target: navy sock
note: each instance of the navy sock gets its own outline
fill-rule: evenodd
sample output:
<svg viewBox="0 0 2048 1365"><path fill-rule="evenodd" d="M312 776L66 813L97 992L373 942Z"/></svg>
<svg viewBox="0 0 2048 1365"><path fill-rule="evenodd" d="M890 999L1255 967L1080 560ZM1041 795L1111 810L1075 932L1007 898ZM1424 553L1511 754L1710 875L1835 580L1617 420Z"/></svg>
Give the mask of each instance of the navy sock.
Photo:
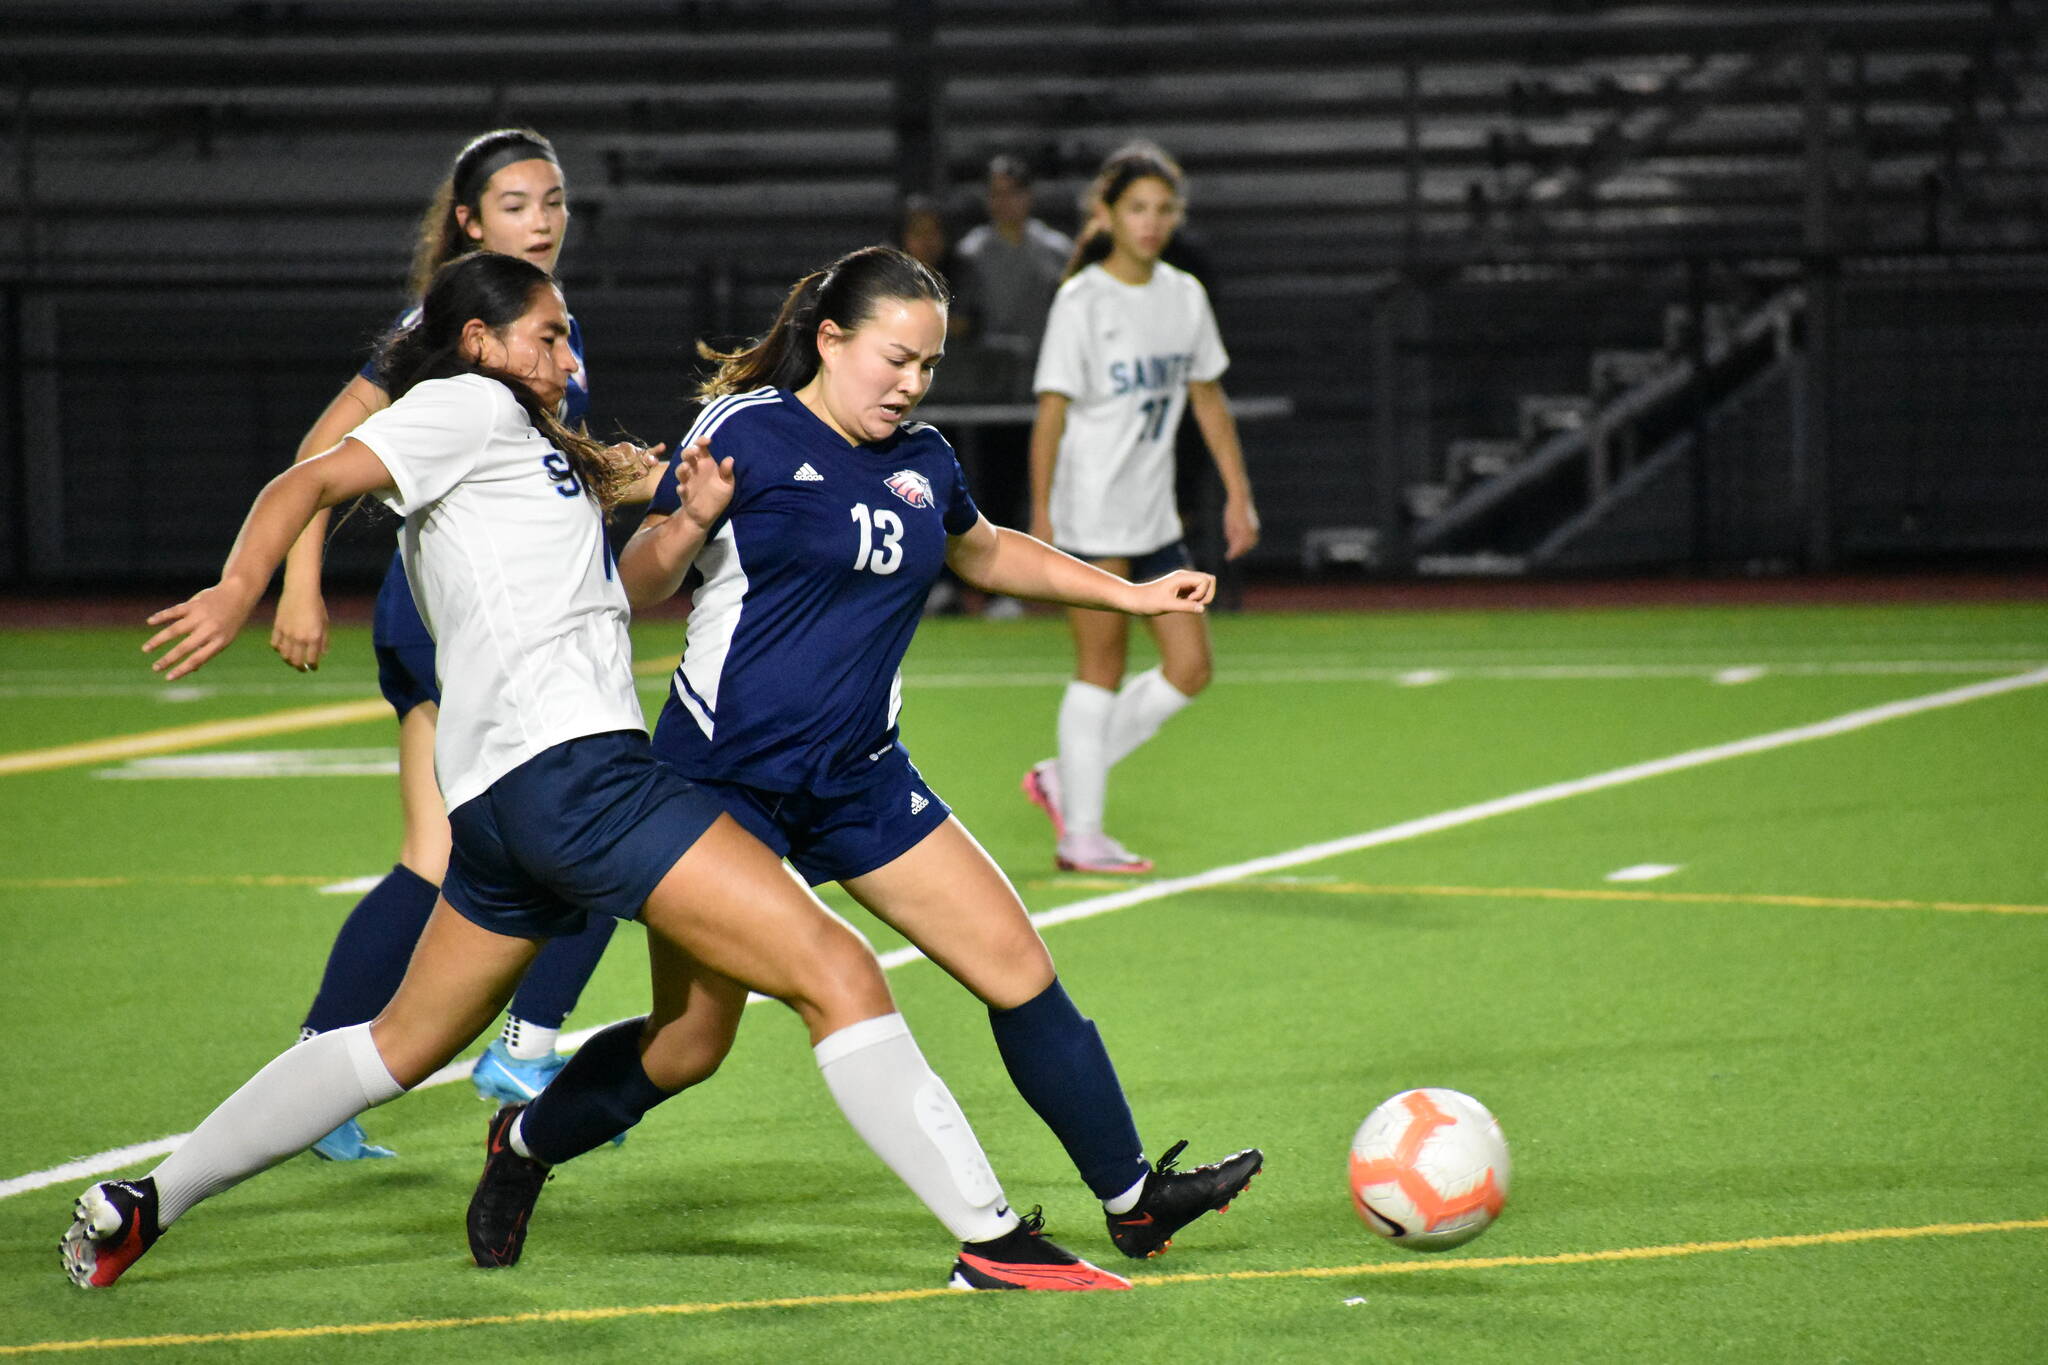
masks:
<svg viewBox="0 0 2048 1365"><path fill-rule="evenodd" d="M509 1012L517 1018L544 1028L559 1028L572 1010L606 948L618 921L610 915L590 913L583 932L549 940L541 949L512 1002Z"/></svg>
<svg viewBox="0 0 2048 1365"><path fill-rule="evenodd" d="M333 942L318 992L304 1020L303 1029L321 1034L374 1019L395 993L439 895L437 887L400 863L355 905Z"/></svg>
<svg viewBox="0 0 2048 1365"><path fill-rule="evenodd" d="M520 1137L534 1158L553 1165L590 1151L634 1126L646 1112L678 1092L665 1091L651 1082L639 1060L639 1042L645 1017L614 1023L591 1037L526 1110L520 1121Z"/></svg>
<svg viewBox="0 0 2048 1365"><path fill-rule="evenodd" d="M1080 1014L1056 978L1041 994L1013 1010L989 1010L991 1026L1002 1057L1018 1092L1058 1137L1085 1182L1099 1199L1110 1199L1126 1191L1150 1170L1129 1107L1095 1023Z"/></svg>

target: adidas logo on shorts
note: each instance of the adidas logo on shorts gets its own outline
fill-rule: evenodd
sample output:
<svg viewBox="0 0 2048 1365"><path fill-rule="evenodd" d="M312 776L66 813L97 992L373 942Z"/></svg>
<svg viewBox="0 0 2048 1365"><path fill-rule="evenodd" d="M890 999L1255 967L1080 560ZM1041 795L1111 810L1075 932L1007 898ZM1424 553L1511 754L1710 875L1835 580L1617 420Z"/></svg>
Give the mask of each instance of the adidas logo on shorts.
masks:
<svg viewBox="0 0 2048 1365"><path fill-rule="evenodd" d="M823 476L816 471L809 462L804 462L794 474L793 479L799 482L823 482Z"/></svg>
<svg viewBox="0 0 2048 1365"><path fill-rule="evenodd" d="M929 804L928 800L920 793L913 791L910 796L910 811L913 816L921 813Z"/></svg>

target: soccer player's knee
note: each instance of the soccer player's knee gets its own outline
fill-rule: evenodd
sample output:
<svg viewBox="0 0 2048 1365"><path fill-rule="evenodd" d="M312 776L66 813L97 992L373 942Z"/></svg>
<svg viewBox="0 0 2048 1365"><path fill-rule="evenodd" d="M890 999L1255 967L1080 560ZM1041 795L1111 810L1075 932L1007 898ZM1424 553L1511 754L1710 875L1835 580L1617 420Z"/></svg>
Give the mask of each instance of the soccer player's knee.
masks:
<svg viewBox="0 0 2048 1365"><path fill-rule="evenodd" d="M662 1056L660 1074L655 1073L653 1053L643 1059L651 1079L663 1088L672 1092L702 1083L716 1073L729 1051L731 1039L722 1036L716 1039L695 1040L674 1054Z"/></svg>
<svg viewBox="0 0 2048 1365"><path fill-rule="evenodd" d="M894 1011L893 999L880 969L872 955L863 948L859 957L847 959L841 970L830 973L807 994L811 1002L823 1017L844 1021L855 1021Z"/></svg>
<svg viewBox="0 0 2048 1365"><path fill-rule="evenodd" d="M1212 662L1206 655L1196 659L1178 662L1171 666L1162 666L1162 671L1168 683L1183 695L1192 698L1207 688L1212 679Z"/></svg>

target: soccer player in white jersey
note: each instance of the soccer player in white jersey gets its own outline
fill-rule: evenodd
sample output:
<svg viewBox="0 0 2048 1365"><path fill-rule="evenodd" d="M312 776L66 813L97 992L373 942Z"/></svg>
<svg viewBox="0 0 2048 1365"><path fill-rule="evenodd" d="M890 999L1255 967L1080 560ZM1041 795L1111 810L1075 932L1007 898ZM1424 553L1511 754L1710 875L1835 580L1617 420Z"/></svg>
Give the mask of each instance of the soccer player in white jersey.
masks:
<svg viewBox="0 0 2048 1365"><path fill-rule="evenodd" d="M1229 363L1205 291L1196 279L1160 259L1184 212L1180 167L1160 148L1140 142L1116 152L1105 162L1090 191L1091 218L1049 316L1035 375L1037 409L1031 442L1032 534L1116 573L1140 580L1190 563L1174 498L1174 453L1180 418L1191 407L1223 484L1226 557L1235 559L1256 545L1259 525L1236 428L1219 379ZM1108 773L1208 685L1212 648L1200 615L1161 616L1148 620L1161 663L1125 681L1129 626L1125 616L1075 607L1068 614L1077 660L1058 715L1058 758L1039 762L1024 776L1023 791L1053 822L1058 868L1098 873L1141 874L1153 866L1104 832Z"/></svg>
<svg viewBox="0 0 2048 1365"><path fill-rule="evenodd" d="M302 1020L301 1038L370 1020L390 1000L431 911L447 866L450 834L432 763L440 701L434 641L420 617L400 554L394 552L376 601L373 634L380 688L398 717L403 832L399 861L353 908L336 935L315 996ZM552 274L564 244L569 218L563 173L549 140L529 128L505 128L482 134L464 145L421 218L408 285L409 298L417 300L442 264L466 252L485 249L523 258ZM598 963L616 923L610 916L595 916L581 933L548 943L520 988L502 1031L476 1066L474 1082L487 1099L530 1099L563 1065L554 1045L560 1027ZM288 555L270 643L284 661L304 673L317 669L327 649L327 613L319 585L328 515L322 510ZM328 451L364 419L390 405L390 397L371 362L344 386L300 443L298 461ZM589 404L588 370L580 331L572 315L568 344L578 368L567 377L560 418L572 430L582 429ZM353 1118L314 1145L316 1155L336 1161L392 1156L391 1149L371 1142ZM401 327L418 314L415 301L396 320Z"/></svg>
<svg viewBox="0 0 2048 1365"><path fill-rule="evenodd" d="M946 440L912 414L930 385L946 340L946 286L930 269L891 247L857 250L795 285L766 335L735 353L704 352L719 368L701 391L708 401L619 565L636 606L672 596L692 563L702 574L669 700L655 729L654 750L815 885L834 880L985 1002L1000 1053L1019 1092L1052 1129L1104 1207L1112 1240L1129 1257L1155 1256L1187 1222L1228 1205L1262 1166L1257 1148L1190 1170L1172 1169L1183 1142L1151 1164L1099 1032L1066 995L1049 953L1008 880L913 766L899 733L899 668L931 585L945 565L974 587L1006 595L1136 613L1198 615L1215 587L1213 577L1182 568L1136 585L983 518ZM654 1105L709 1075L733 1043L745 997L706 986L674 1037L653 1039L633 1020L594 1036L517 1122L532 1163L491 1156L471 1209L472 1239L517 1254L548 1167L590 1150ZM680 510L692 466L712 459L731 471L732 501L707 538ZM963 1257L969 1283L982 1284L985 1269Z"/></svg>
<svg viewBox="0 0 2048 1365"><path fill-rule="evenodd" d="M453 831L449 874L396 996L374 1021L321 1034L284 1052L223 1103L148 1177L95 1183L80 1196L61 1246L68 1274L81 1287L109 1287L191 1206L303 1149L338 1123L419 1083L452 1057L497 1015L545 939L579 929L589 912L641 920L647 930L654 989L649 1039L686 1031L700 993L743 998L750 987L788 1003L806 1023L825 1082L857 1131L962 1243L954 1274L974 1263L1013 1288L1122 1289L1129 1284L1065 1253L1012 1211L965 1117L920 1055L867 944L784 873L777 859L704 792L652 756L631 673L627 600L604 534L603 513L654 459L633 446L602 448L553 416L574 367L566 308L550 277L527 260L480 252L445 266L425 295L419 321L385 345L378 370L395 400L326 454L295 465L259 494L218 584L151 618L165 678L187 675L231 642L315 508L373 493L406 518L400 543L423 614L437 641L445 696L434 756ZM702 529L722 511L729 488L711 475L684 486L682 519ZM489 1150L506 1151L515 1107L491 1121Z"/></svg>

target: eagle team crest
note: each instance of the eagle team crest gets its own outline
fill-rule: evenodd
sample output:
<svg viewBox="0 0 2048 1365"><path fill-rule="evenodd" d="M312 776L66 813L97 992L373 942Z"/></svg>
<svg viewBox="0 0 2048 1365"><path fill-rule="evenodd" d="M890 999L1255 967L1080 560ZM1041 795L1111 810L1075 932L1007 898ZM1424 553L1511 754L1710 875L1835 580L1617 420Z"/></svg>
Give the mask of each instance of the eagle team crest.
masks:
<svg viewBox="0 0 2048 1365"><path fill-rule="evenodd" d="M926 477L915 471L906 469L897 471L886 478L885 484L896 496L914 508L927 508L936 505L930 483Z"/></svg>

